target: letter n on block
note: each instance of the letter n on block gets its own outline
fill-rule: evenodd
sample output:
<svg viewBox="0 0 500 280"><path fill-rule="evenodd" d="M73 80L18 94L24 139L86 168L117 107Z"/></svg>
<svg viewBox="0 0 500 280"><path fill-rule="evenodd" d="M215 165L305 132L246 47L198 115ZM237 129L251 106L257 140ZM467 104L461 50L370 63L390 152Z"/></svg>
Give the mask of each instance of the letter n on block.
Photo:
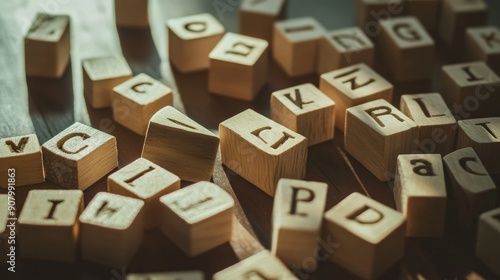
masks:
<svg viewBox="0 0 500 280"><path fill-rule="evenodd" d="M497 241L500 239L500 207L482 214L479 219L478 225L476 249L476 256L493 271L499 276L500 274L500 266L498 265L500 258L500 242Z"/></svg>

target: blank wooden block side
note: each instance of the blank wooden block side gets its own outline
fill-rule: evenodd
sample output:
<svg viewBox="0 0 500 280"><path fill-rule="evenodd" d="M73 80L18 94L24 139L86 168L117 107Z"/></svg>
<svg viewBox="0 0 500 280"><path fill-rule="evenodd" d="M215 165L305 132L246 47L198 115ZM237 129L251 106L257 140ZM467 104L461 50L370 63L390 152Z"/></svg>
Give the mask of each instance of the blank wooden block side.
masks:
<svg viewBox="0 0 500 280"><path fill-rule="evenodd" d="M404 3L404 10L406 14L411 15L416 17L427 30L432 31L437 29L438 17L441 6L441 0L405 0Z"/></svg>
<svg viewBox="0 0 500 280"><path fill-rule="evenodd" d="M286 8L287 0L264 0L262 1L246 0L241 3L239 11L239 33L245 35L265 40L270 43L272 42L273 26L276 21L284 17L286 13Z"/></svg>
<svg viewBox="0 0 500 280"><path fill-rule="evenodd" d="M452 46L454 44L463 44L464 34L467 27L480 26L484 25L486 23L487 15L487 4L482 0L471 1L463 0L442 0L442 5L439 17L440 18L439 25L439 35L442 41L444 41L448 46Z"/></svg>
<svg viewBox="0 0 500 280"><path fill-rule="evenodd" d="M475 253L478 258L485 264L495 273L500 277L500 266L498 265L498 261L500 258L500 243L496 241L500 238L500 207L495 209L484 213L480 216L479 220L477 232L477 237L476 248Z"/></svg>
<svg viewBox="0 0 500 280"><path fill-rule="evenodd" d="M148 5L149 1L137 0L115 0L115 14L116 24L118 27L133 28L146 28L149 26Z"/></svg>

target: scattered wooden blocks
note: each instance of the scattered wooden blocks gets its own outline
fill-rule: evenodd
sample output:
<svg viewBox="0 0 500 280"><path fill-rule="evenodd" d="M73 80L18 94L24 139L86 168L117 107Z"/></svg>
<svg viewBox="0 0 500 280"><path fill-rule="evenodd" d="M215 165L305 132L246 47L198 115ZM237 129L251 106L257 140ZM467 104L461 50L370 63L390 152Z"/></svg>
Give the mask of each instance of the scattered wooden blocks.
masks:
<svg viewBox="0 0 500 280"><path fill-rule="evenodd" d="M148 1L136 0L115 0L115 12L116 24L118 27L133 28L146 28L149 26L148 7Z"/></svg>
<svg viewBox="0 0 500 280"><path fill-rule="evenodd" d="M483 0L475 0L471 1L461 0L442 0L441 12L439 17L440 21L439 26L439 35L444 42L449 46L463 43L466 27L480 26L485 25L487 18L487 6Z"/></svg>
<svg viewBox="0 0 500 280"><path fill-rule="evenodd" d="M10 234L10 229L7 227L9 222L8 220L9 216L8 206L8 198L7 194L0 194L0 205L5 205L2 207L0 207L0 262L4 264L11 258L6 255L10 253L10 246L8 243L8 238ZM14 260L15 262L15 255Z"/></svg>
<svg viewBox="0 0 500 280"><path fill-rule="evenodd" d="M287 0L244 0L241 4L239 11L239 30L240 34L262 39L272 43L273 29L274 24L278 19L282 19L286 13L286 8Z"/></svg>
<svg viewBox="0 0 500 280"><path fill-rule="evenodd" d="M406 14L410 15L415 16L426 29L430 31L437 29L438 15L440 10L441 4L441 0L405 0L404 3L404 10Z"/></svg>
<svg viewBox="0 0 500 280"><path fill-rule="evenodd" d="M303 84L298 86L293 87L274 92L271 97L271 119L284 126L306 137L308 141L309 146L333 139L334 135L335 117L334 111L335 107L335 103L317 88L311 84Z"/></svg>
<svg viewBox="0 0 500 280"><path fill-rule="evenodd" d="M70 21L69 16L61 15L37 14L31 27L25 37L25 65L26 75L36 77L59 78L63 75L70 59Z"/></svg>
<svg viewBox="0 0 500 280"><path fill-rule="evenodd" d="M128 274L126 280L204 280L204 275L202 271L184 271L180 272L170 272L158 273L136 274Z"/></svg>
<svg viewBox="0 0 500 280"><path fill-rule="evenodd" d="M74 262L77 257L79 224L78 218L84 207L83 192L79 190L30 190L18 220L19 230L18 239L22 247L20 253L21 257L34 259L55 261Z"/></svg>
<svg viewBox="0 0 500 280"><path fill-rule="evenodd" d="M156 113L151 119L145 140L142 153L142 157L155 163L178 176L183 180L194 182L201 181L209 181L211 177L214 166L219 144L219 138L210 131L189 118L171 106L167 106Z"/></svg>
<svg viewBox="0 0 500 280"><path fill-rule="evenodd" d="M42 145L44 166L47 178L48 179L66 188L76 188L82 190L86 189L118 166L118 158L116 138L108 134L83 124L77 122L72 125Z"/></svg>
<svg viewBox="0 0 500 280"><path fill-rule="evenodd" d="M397 155L409 153L414 150L415 142L418 138L418 128L415 122L410 119L397 109L385 100L380 99L356 106L347 109L346 115L345 138L344 144L347 151L381 181L386 181L392 179L390 175L396 169Z"/></svg>
<svg viewBox="0 0 500 280"><path fill-rule="evenodd" d="M466 30L466 48L469 59L474 60L482 60L500 76L500 29L495 26L486 26L484 27L471 27Z"/></svg>
<svg viewBox="0 0 500 280"><path fill-rule="evenodd" d="M182 249L188 256L197 256L231 240L234 201L231 196L215 184L208 182L199 182L161 197L160 201L162 204L162 214L161 231Z"/></svg>
<svg viewBox="0 0 500 280"><path fill-rule="evenodd" d="M354 274L364 279L373 279L377 277L403 257L405 244L405 219L402 214L372 199L357 193L352 193L338 204L325 213L324 217L326 229L333 242L340 244L330 256L330 260L348 270Z"/></svg>
<svg viewBox="0 0 500 280"><path fill-rule="evenodd" d="M113 88L112 103L113 119L117 122L140 135L145 136L149 122L153 115L162 108L169 105L173 105L173 95L171 89L158 81L145 74L140 74Z"/></svg>
<svg viewBox="0 0 500 280"><path fill-rule="evenodd" d="M8 186L9 173L15 174L15 186L17 187L45 182L45 174L43 165L42 152L36 135L33 134L23 136L0 139L0 187L7 188ZM10 172L9 169L16 169L12 172Z"/></svg>
<svg viewBox="0 0 500 280"><path fill-rule="evenodd" d="M476 256L493 271L498 275L500 275L500 266L498 265L498 261L500 258L500 243L496 241L500 238L500 207L482 214L479 219L477 235L476 252Z"/></svg>
<svg viewBox="0 0 500 280"><path fill-rule="evenodd" d="M355 25L365 32L369 37L375 37L378 35L379 29L378 21L385 18L385 19L398 16L402 14L404 9L403 0L383 0L379 1L367 0L355 0L354 3L354 10L355 12L354 17Z"/></svg>
<svg viewBox="0 0 500 280"><path fill-rule="evenodd" d="M280 178L303 179L305 176L307 161L307 139L301 135L296 133L261 115L250 109L249 109L223 122L219 126L219 130L221 142L221 150L222 162L229 168L262 190L270 196L274 196L276 185Z"/></svg>
<svg viewBox="0 0 500 280"><path fill-rule="evenodd" d="M167 22L169 50L169 58L175 68L184 73L192 72L207 69L209 68L209 55L212 50L222 38L225 30L221 23L210 14L200 14L196 15L172 19Z"/></svg>

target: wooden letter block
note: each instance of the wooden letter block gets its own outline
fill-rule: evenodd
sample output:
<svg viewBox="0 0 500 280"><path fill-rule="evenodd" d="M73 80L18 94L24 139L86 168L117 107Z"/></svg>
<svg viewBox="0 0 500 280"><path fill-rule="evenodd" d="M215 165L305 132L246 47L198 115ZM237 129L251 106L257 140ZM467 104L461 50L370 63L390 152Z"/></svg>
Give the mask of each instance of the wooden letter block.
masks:
<svg viewBox="0 0 500 280"><path fill-rule="evenodd" d="M481 60L488 64L499 76L500 74L500 29L495 26L487 26L485 27L476 27L468 28L466 32L466 48L469 59L474 60Z"/></svg>
<svg viewBox="0 0 500 280"><path fill-rule="evenodd" d="M487 19L487 6L483 0L442 0L441 12L439 17L440 21L439 26L439 34L442 40L449 46L463 43L466 27L481 26L485 24Z"/></svg>
<svg viewBox="0 0 500 280"><path fill-rule="evenodd" d="M245 179L259 188L270 196L274 196L276 185L280 178L303 179L305 176L307 161L307 139L301 135L261 115L250 109L249 109L223 122L219 125L219 129L221 141L221 148L222 162L228 167Z"/></svg>
<svg viewBox="0 0 500 280"><path fill-rule="evenodd" d="M54 78L58 78L63 75L70 59L70 21L69 16L61 15L37 14L34 21L25 38L25 60L26 76Z"/></svg>
<svg viewBox="0 0 500 280"><path fill-rule="evenodd" d="M335 118L334 109L335 103L323 93L318 88L311 84L304 84L297 86L274 92L271 97L271 119L284 126L304 136L308 139L309 146L333 139L334 135Z"/></svg>
<svg viewBox="0 0 500 280"><path fill-rule="evenodd" d="M267 81L268 67L269 60L268 55L268 42L264 40L232 33L227 33L221 40L209 55L210 63L208 87L210 92L220 95L250 101L254 99Z"/></svg>
<svg viewBox="0 0 500 280"><path fill-rule="evenodd" d="M84 92L87 102L95 109L109 107L112 105L112 95L114 87L132 78L132 72L124 57L120 56L106 56L86 59L82 61L84 80Z"/></svg>
<svg viewBox="0 0 500 280"><path fill-rule="evenodd" d="M76 188L82 190L86 189L117 167L118 163L118 156L116 138L106 133L77 122L72 125L42 145L44 166L47 178L48 179L66 188Z"/></svg>
<svg viewBox="0 0 500 280"><path fill-rule="evenodd" d="M148 7L148 1L140 0L115 0L115 12L116 24L118 27L133 28L146 28L149 26Z"/></svg>
<svg viewBox="0 0 500 280"><path fill-rule="evenodd" d="M79 224L78 218L84 207L83 192L79 190L30 190L18 220L19 228L19 233L18 240L22 245L20 253L21 257L26 258L55 261L74 262L77 256Z"/></svg>
<svg viewBox="0 0 500 280"><path fill-rule="evenodd" d="M403 0L354 0L354 10L355 12L354 17L355 25L365 32L365 33L371 37L375 37L379 32L378 20L385 19L397 16L402 14L404 8L403 5Z"/></svg>
<svg viewBox="0 0 500 280"><path fill-rule="evenodd" d="M426 29L430 31L437 29L438 15L441 5L441 0L406 0L404 3L404 10L406 14L410 15L415 16Z"/></svg>
<svg viewBox="0 0 500 280"><path fill-rule="evenodd" d="M279 180L274 201L272 219L272 252L287 265L300 266L306 258L314 258L314 251L318 245L318 240L320 233L326 200L328 185L324 183L285 179Z"/></svg>
<svg viewBox="0 0 500 280"><path fill-rule="evenodd" d="M8 202L8 196L5 194L0 194L0 205L3 205L0 208L0 261L3 265L8 261L10 261L10 256L6 256L10 253L10 246L8 243L8 238L10 234L10 228L6 226L8 226L9 222L8 217L9 219ZM15 261L15 254L13 258L14 263Z"/></svg>
<svg viewBox="0 0 500 280"><path fill-rule="evenodd" d="M498 241L500 237L500 207L482 214L479 219L478 225L476 249L476 256L493 271L500 276L500 268L499 264L500 256L500 244Z"/></svg>
<svg viewBox="0 0 500 280"><path fill-rule="evenodd" d="M132 259L139 248L142 241L143 233L143 208L144 202L141 200L103 192L99 192L92 200L85 209L80 217L81 253L84 260L112 267L119 268L127 265Z"/></svg>
<svg viewBox="0 0 500 280"><path fill-rule="evenodd" d="M325 213L324 218L327 233L335 243L342 244L330 256L330 260L348 270L354 274L364 279L374 279L385 271L403 257L405 244L405 219L402 214L372 199L357 193L352 193L338 204Z"/></svg>
<svg viewBox="0 0 500 280"><path fill-rule="evenodd" d="M239 31L241 34L265 40L271 43L272 39L274 22L279 19L283 18L286 13L286 0L244 0L241 5L239 11Z"/></svg>
<svg viewBox="0 0 500 280"><path fill-rule="evenodd" d="M423 153L437 153L443 156L453 151L456 132L456 121L454 117L439 93L422 94L406 95L401 96L400 107L401 111L410 118L417 124L419 131L419 139L418 148Z"/></svg>
<svg viewBox="0 0 500 280"><path fill-rule="evenodd" d="M212 50L222 38L225 30L221 23L210 14L201 14L169 20L167 24L168 31L169 55L169 59L176 69L184 73L192 72L207 69L209 68L209 55Z"/></svg>
<svg viewBox="0 0 500 280"><path fill-rule="evenodd" d="M194 182L210 180L215 163L219 142L219 138L210 131L192 120L171 106L167 106L155 114L150 122L142 153L142 157L155 163L178 176L183 180Z"/></svg>
<svg viewBox="0 0 500 280"><path fill-rule="evenodd" d="M335 102L335 125L339 130L344 131L345 123L345 114L347 108L365 103L372 100L384 99L392 103L393 85L366 65L362 63L348 67L322 74L320 80L320 90Z"/></svg>
<svg viewBox="0 0 500 280"><path fill-rule="evenodd" d="M173 95L171 89L158 81L145 74L139 74L133 78L113 88L112 104L113 118L116 122L143 136L146 134L147 128L150 120L155 113L167 105L173 105Z"/></svg>
<svg viewBox="0 0 500 280"><path fill-rule="evenodd" d="M209 182L199 182L161 197L159 202L163 203L161 228L162 232L174 242L189 256L197 256L231 240L234 201L231 196L218 186Z"/></svg>
<svg viewBox="0 0 500 280"><path fill-rule="evenodd" d="M6 138L0 139L0 187L7 188L8 184L9 173L14 173L15 173L15 186L17 187L45 182L45 175L43 166L42 151L37 138L36 134L32 134L18 137ZM12 172L8 169L16 169Z"/></svg>
<svg viewBox="0 0 500 280"><path fill-rule="evenodd" d="M346 150L380 180L385 181L391 179L390 174L395 171L397 158L398 154L403 154L410 153L414 148L415 142L418 138L418 128L415 122L410 119L397 109L385 100L381 99L369 102L347 109L346 117L345 138L344 144Z"/></svg>
<svg viewBox="0 0 500 280"><path fill-rule="evenodd" d="M126 280L204 280L204 275L202 271L184 271L180 272L170 272L158 273L136 274L128 274Z"/></svg>
<svg viewBox="0 0 500 280"><path fill-rule="evenodd" d="M316 63L319 51L319 42L325 33L324 29L314 18L307 17L301 18L288 19L283 21L279 21L274 24L273 39L273 47L272 51L274 59L281 68L285 71L288 76L293 77L301 76L315 73L317 67Z"/></svg>

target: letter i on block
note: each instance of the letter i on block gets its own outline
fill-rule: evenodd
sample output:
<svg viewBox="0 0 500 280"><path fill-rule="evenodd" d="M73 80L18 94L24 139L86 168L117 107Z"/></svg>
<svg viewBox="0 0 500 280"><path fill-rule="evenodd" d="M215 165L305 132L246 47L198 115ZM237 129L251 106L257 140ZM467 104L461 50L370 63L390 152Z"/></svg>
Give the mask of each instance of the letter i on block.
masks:
<svg viewBox="0 0 500 280"><path fill-rule="evenodd" d="M467 29L466 34L466 47L468 58L472 60L482 60L498 74L496 75L500 75L500 29L495 26L486 26L484 27L472 27Z"/></svg>
<svg viewBox="0 0 500 280"><path fill-rule="evenodd" d="M500 239L500 207L482 214L479 219L478 226L477 235L476 252L476 256L493 271L500 277L500 266L497 264L500 259L500 242L497 241Z"/></svg>
<svg viewBox="0 0 500 280"><path fill-rule="evenodd" d="M148 5L149 1L135 0L115 0L115 12L116 24L118 27L133 28L146 28L149 26Z"/></svg>
<svg viewBox="0 0 500 280"><path fill-rule="evenodd" d="M241 5L239 11L239 30L241 34L265 40L272 43L273 27L275 21L284 17L286 13L286 8L287 0L244 0Z"/></svg>
<svg viewBox="0 0 500 280"><path fill-rule="evenodd" d="M4 205L0 209L0 262L4 263L9 260L10 256L6 255L11 254L10 249L10 245L8 244L9 240L8 238L10 234L10 228L6 226L10 224L12 225L13 222L9 223L9 217L8 200L8 196L5 194L0 194L0 205ZM15 259L15 251L13 256Z"/></svg>

